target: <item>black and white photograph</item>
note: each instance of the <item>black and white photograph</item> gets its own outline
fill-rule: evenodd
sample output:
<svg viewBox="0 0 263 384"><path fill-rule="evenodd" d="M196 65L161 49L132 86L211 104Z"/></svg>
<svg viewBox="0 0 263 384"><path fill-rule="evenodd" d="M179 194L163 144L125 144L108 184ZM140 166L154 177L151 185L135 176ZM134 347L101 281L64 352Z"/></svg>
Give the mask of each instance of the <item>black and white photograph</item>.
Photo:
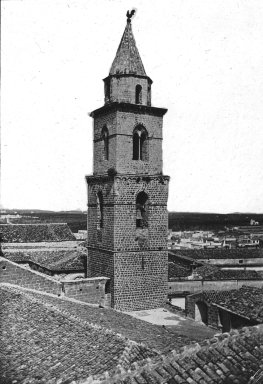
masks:
<svg viewBox="0 0 263 384"><path fill-rule="evenodd" d="M263 384L263 2L259 0L135 0L2 0L1 7L0 272L0 384Z"/></svg>

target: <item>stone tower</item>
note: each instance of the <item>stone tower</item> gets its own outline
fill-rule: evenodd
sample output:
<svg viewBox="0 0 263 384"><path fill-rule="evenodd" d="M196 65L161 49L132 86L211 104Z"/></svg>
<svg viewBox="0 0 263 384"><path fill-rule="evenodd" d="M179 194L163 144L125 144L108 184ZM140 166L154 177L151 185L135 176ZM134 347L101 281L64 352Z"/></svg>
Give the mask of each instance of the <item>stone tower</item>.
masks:
<svg viewBox="0 0 263 384"><path fill-rule="evenodd" d="M167 240L168 219L167 206L169 177L162 174L162 131L163 117L167 109L151 107L151 90L152 80L147 76L134 39L130 18L128 14L127 24L108 76L104 80L105 101L103 106L90 114L94 119L94 134L93 175L86 177L88 188L88 277L105 276L110 278L111 306L119 310L134 310L154 308L162 306L167 298L168 261Z"/></svg>

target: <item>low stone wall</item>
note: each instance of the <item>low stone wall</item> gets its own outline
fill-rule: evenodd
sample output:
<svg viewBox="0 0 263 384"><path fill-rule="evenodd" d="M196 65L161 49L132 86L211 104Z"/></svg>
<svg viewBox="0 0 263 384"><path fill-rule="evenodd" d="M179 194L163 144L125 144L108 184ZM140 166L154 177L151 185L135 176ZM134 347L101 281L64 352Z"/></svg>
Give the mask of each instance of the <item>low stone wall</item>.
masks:
<svg viewBox="0 0 263 384"><path fill-rule="evenodd" d="M255 258L257 257L249 258L242 258L242 254L241 254L239 259L230 258L226 259L222 258L206 260L207 259L201 259L198 261L203 262L208 262L209 264L216 265L222 267L222 266L227 267L236 267L240 269L244 269L247 267L257 267L257 269L263 266L263 258L261 257Z"/></svg>
<svg viewBox="0 0 263 384"><path fill-rule="evenodd" d="M65 295L65 296L73 298L88 303L99 304L103 306L107 306L106 302L105 293L105 284L110 279L102 277L85 279L76 280L62 281L62 289Z"/></svg>
<svg viewBox="0 0 263 384"><path fill-rule="evenodd" d="M20 286L25 288L29 288L54 294L60 296L62 292L62 287L61 283L47 276L43 276L42 274L38 272L32 271L22 266L8 260L6 258L0 257L0 283L8 283Z"/></svg>
<svg viewBox="0 0 263 384"><path fill-rule="evenodd" d="M34 289L40 291L54 294L60 296L70 297L83 302L100 305L106 307L110 306L110 299L109 294L105 294L105 284L109 279L105 277L101 277L85 279L62 281L58 281L48 276L36 271L33 271L25 267L15 263L5 258L0 257L0 283L10 283L25 288Z"/></svg>
<svg viewBox="0 0 263 384"><path fill-rule="evenodd" d="M180 281L168 282L168 295L170 295L182 292L188 292L193 293L206 290L221 290L238 289L245 285L249 286L262 287L263 285L263 280L220 280L216 281L208 280L182 280Z"/></svg>

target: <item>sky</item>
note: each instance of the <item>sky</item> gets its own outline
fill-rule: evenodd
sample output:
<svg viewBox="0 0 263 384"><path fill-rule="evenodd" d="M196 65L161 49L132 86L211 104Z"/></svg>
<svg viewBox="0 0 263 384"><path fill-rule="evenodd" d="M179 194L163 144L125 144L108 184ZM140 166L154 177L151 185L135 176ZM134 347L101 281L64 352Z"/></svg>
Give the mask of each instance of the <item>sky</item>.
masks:
<svg viewBox="0 0 263 384"><path fill-rule="evenodd" d="M85 210L87 205L87 190L84 176L92 173L92 119L88 113L103 105L103 79L107 76L126 24L126 10L137 9L132 25L137 46L147 74L152 80L152 106L168 108L168 113L164 116L163 137L163 151L164 173L171 176L168 205L169 211L194 212L248 212L263 213L263 2L259 0L153 0L149 1L103 0L11 0L2 2L2 46L1 189L1 206L5 208L65 210L78 209Z"/></svg>

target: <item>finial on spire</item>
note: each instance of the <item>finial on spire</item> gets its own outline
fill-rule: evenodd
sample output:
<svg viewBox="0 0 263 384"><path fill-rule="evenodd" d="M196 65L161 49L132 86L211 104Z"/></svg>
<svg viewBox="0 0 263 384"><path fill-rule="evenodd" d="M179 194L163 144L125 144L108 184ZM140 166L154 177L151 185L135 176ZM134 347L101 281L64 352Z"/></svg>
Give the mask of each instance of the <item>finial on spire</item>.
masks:
<svg viewBox="0 0 263 384"><path fill-rule="evenodd" d="M132 9L130 13L129 10L127 11L126 15L127 19L127 23L130 23L131 22L131 18L133 17L135 13L135 9L133 9L133 11Z"/></svg>

